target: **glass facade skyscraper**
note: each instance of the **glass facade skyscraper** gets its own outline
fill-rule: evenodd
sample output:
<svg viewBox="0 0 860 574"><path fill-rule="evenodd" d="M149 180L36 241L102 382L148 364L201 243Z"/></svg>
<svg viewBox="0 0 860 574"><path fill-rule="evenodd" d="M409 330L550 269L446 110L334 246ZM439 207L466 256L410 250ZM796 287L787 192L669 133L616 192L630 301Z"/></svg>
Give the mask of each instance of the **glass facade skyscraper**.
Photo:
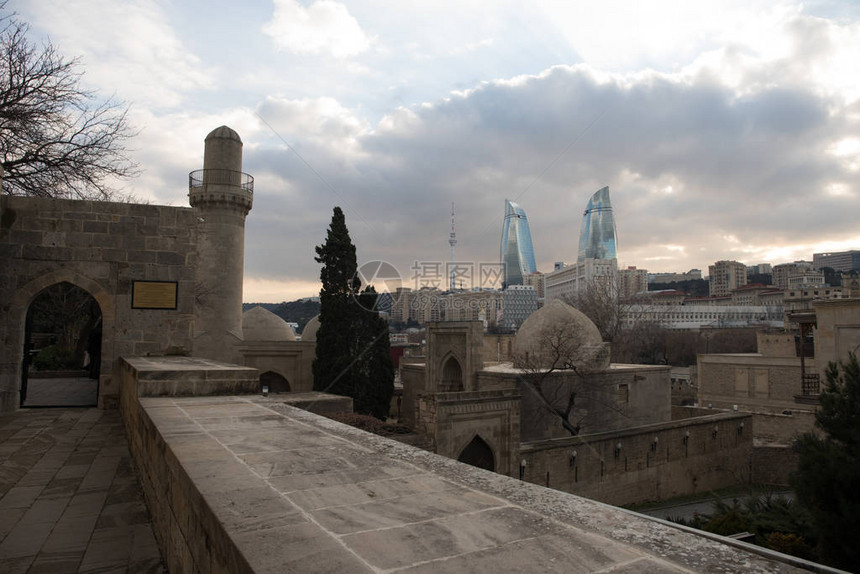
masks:
<svg viewBox="0 0 860 574"><path fill-rule="evenodd" d="M504 265L503 288L509 285L523 285L523 277L536 271L535 258L529 226L525 211L516 203L505 199L505 213L501 243L501 261Z"/></svg>
<svg viewBox="0 0 860 574"><path fill-rule="evenodd" d="M616 240L616 228L609 193L608 186L596 191L589 200L584 213L580 236L578 258L578 263L587 259L617 259Z"/></svg>

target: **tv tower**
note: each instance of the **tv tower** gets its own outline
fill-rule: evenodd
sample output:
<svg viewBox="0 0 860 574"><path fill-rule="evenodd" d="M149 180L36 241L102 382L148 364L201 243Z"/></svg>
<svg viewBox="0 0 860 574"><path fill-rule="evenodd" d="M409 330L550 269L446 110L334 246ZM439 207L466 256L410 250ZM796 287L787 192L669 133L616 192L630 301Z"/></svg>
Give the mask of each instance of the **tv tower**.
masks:
<svg viewBox="0 0 860 574"><path fill-rule="evenodd" d="M451 248L451 261L450 284L450 289L451 291L455 290L455 247L457 243L455 229L455 217L454 202L452 202L451 223L451 231L449 241L448 241Z"/></svg>

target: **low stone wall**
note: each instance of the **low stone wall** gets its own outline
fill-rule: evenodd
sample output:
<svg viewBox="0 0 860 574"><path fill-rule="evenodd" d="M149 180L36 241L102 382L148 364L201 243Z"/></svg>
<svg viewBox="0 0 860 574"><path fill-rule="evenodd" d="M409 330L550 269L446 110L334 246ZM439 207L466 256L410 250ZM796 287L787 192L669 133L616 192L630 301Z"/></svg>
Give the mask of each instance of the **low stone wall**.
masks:
<svg viewBox="0 0 860 574"><path fill-rule="evenodd" d="M174 408L144 408L141 403L148 396L175 396L204 395L188 399L186 405L205 406L209 400L223 406L224 397L205 397L227 393L258 392L257 370L198 359L174 357L120 359L120 408L133 458L137 467L146 500L152 516L155 535L169 571L187 573L208 573L213 572L250 573L255 571L238 547L225 526L224 516L212 511L212 501L200 493L199 482L230 482L229 464L205 462L217 454L217 443L191 434L186 437L163 435L159 427L173 429L174 433L183 434L183 429L199 433L201 427ZM335 412L352 411L352 399L317 393L278 395L275 400L318 412ZM251 493L255 491L252 478L242 478ZM264 501L244 500L250 509L256 502L264 506ZM268 491L261 479L259 488ZM173 451L177 446L183 450L180 454ZM247 512L247 507L236 512Z"/></svg>
<svg viewBox="0 0 860 574"><path fill-rule="evenodd" d="M188 573L219 572L249 573L253 571L243 556L236 551L227 533L213 514L192 480L158 430L158 424L140 404L139 395L146 383L139 380L139 376L153 373L140 372L130 361L121 358L120 381L120 408L133 458L138 469L142 487L152 518L154 532L168 571ZM168 384L168 371L161 370L162 384ZM172 377L177 378L179 373L173 372Z"/></svg>
<svg viewBox="0 0 860 574"><path fill-rule="evenodd" d="M523 480L615 505L621 505L652 500L661 500L749 482L753 443L752 416L743 414L716 413L708 416L678 420L667 423L642 426L635 429L522 444L520 454L527 464L523 470Z"/></svg>
<svg viewBox="0 0 860 574"><path fill-rule="evenodd" d="M793 410L788 414L778 414L766 412L753 412L756 441L760 443L770 443L781 446L790 445L799 434L815 431L815 412L803 410Z"/></svg>
<svg viewBox="0 0 860 574"><path fill-rule="evenodd" d="M171 571L183 573L449 571L534 571L549 572L638 570L643 572L694 571L794 572L808 563L740 542L648 518L644 516L458 463L282 404L282 397L241 396L140 398L135 415L125 412L135 458L144 461L143 478L164 558Z"/></svg>

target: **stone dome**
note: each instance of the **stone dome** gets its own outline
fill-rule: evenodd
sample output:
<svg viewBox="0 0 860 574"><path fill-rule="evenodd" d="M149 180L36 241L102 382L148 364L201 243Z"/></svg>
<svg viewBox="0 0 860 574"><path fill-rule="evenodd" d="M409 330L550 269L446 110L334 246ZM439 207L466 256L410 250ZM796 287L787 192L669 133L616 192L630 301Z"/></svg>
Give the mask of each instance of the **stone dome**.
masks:
<svg viewBox="0 0 860 574"><path fill-rule="evenodd" d="M209 140L214 138L231 139L235 140L241 143L241 139L237 132L225 125L223 125L211 131L206 137L205 140Z"/></svg>
<svg viewBox="0 0 860 574"><path fill-rule="evenodd" d="M521 363L527 356L531 366L548 367L552 361L549 338L553 336L562 338L568 346L567 356L581 366L590 370L606 369L609 365L608 344L603 342L598 328L585 314L560 300L556 299L529 316L522 324L516 334L513 346L513 354L516 358L515 363Z"/></svg>
<svg viewBox="0 0 860 574"><path fill-rule="evenodd" d="M296 337L292 327L280 317L260 306L256 306L243 313L243 324L242 322L243 336L245 341L295 341Z"/></svg>
<svg viewBox="0 0 860 574"><path fill-rule="evenodd" d="M305 326L302 332L301 337L301 341L316 341L316 335L320 325L319 315L312 318Z"/></svg>

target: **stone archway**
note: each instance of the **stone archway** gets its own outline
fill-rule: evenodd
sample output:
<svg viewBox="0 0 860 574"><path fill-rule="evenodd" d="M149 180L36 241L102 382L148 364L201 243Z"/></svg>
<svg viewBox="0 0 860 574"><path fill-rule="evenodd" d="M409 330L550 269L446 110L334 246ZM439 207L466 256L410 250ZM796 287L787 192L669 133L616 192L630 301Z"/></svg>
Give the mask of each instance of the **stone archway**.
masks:
<svg viewBox="0 0 860 574"><path fill-rule="evenodd" d="M66 281L61 281L43 289L31 300L26 312L22 353L22 372L20 392L20 407L71 406L96 406L98 402L98 388L102 360L103 318L101 308L93 295L83 288Z"/></svg>
<svg viewBox="0 0 860 574"><path fill-rule="evenodd" d="M457 460L470 465L487 470L495 471L495 458L491 447L477 434L466 446L461 452Z"/></svg>
<svg viewBox="0 0 860 574"><path fill-rule="evenodd" d="M439 390L441 392L462 392L464 389L462 368L458 360L453 355L449 355L443 362L442 373L442 378Z"/></svg>
<svg viewBox="0 0 860 574"><path fill-rule="evenodd" d="M101 393L106 371L110 373L114 358L114 346L112 340L115 318L115 303L113 295L107 291L102 284L86 276L67 268L61 268L41 274L16 290L11 298L8 312L7 339L3 346L8 352L10 368L2 369L3 389L14 390L16 404L20 405L22 387L24 380L24 347L26 340L27 315L31 305L38 295L47 288L55 284L66 282L83 289L95 299L102 314L102 342L100 372L96 374L99 379L99 389Z"/></svg>
<svg viewBox="0 0 860 574"><path fill-rule="evenodd" d="M287 393L291 391L290 385L287 379L278 373L271 371L262 372L259 377L261 389L264 386L268 387L268 393Z"/></svg>

